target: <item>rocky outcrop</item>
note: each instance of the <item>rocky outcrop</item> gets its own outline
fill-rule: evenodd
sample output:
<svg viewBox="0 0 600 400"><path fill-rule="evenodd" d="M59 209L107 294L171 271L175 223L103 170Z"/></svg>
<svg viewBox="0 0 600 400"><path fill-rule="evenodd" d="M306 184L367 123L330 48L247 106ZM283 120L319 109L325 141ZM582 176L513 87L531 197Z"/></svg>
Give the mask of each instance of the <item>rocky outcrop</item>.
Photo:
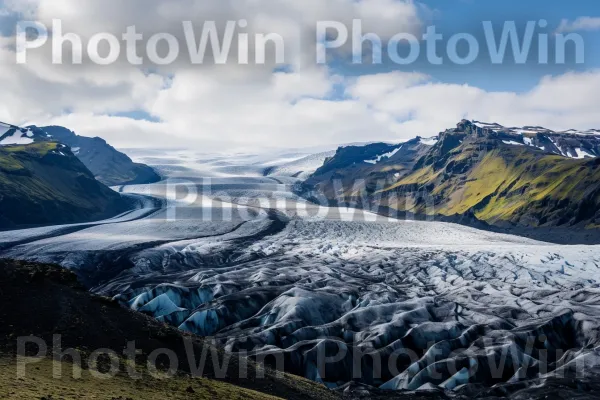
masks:
<svg viewBox="0 0 600 400"><path fill-rule="evenodd" d="M73 152L94 175L98 180L108 186L114 186L134 184L145 184L158 182L162 179L152 168L144 164L135 163L125 154L116 150L103 139L97 137L91 138L78 135L64 127L54 126L36 128L51 136L52 140L58 141L71 147Z"/></svg>
<svg viewBox="0 0 600 400"><path fill-rule="evenodd" d="M29 226L86 222L111 217L127 210L130 206L120 195L97 181L91 173L71 151L68 147L63 144L47 141L23 145L11 145L0 147L0 229L16 228Z"/></svg>
<svg viewBox="0 0 600 400"><path fill-rule="evenodd" d="M409 153L401 151L391 159L376 166L376 172L367 168L345 167L335 169L335 174L323 174L321 169L305 182L304 192L317 191L332 201L339 201L340 192L347 203L383 210L401 216L407 213L453 220L461 223L478 224L482 222L491 226L506 228L519 227L524 228L577 227L587 231L596 231L600 224L600 161L596 156L600 151L600 136L593 132L554 132L540 127L506 128L496 124L487 124L463 120L453 129L440 133L438 140L426 149ZM360 187L350 190L357 181L366 182ZM394 168L401 157L404 168ZM342 159L335 164L343 166Z"/></svg>

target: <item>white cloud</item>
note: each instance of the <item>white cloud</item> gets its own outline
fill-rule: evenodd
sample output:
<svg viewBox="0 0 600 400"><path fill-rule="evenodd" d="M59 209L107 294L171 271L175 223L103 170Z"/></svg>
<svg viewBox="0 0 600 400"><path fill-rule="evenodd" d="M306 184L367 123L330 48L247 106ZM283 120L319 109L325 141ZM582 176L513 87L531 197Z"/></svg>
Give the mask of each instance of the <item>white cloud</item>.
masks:
<svg viewBox="0 0 600 400"><path fill-rule="evenodd" d="M417 74L394 73L363 76L357 79L345 79L348 97L338 101L320 97L326 93L326 79L331 78L325 71L313 72L285 77L290 80L306 81L304 92L295 87L296 93L279 89L280 83L274 76L269 85L235 84L226 90L224 83L180 74L169 88L161 91L153 112L162 118L163 122L153 123L122 118L79 114L46 119L44 123L62 124L87 135L98 135L121 147L157 146L194 147L209 150L263 150L275 147L296 147L378 140L399 141L417 136L428 137L453 126L463 117L517 126L536 124L559 130L600 127L600 118L596 106L600 101L600 71L573 73L542 79L534 89L526 93L490 92L467 85L437 83Z"/></svg>
<svg viewBox="0 0 600 400"><path fill-rule="evenodd" d="M563 19L558 29L557 28L557 33L563 33L581 31L593 31L600 30L600 17L592 17L587 16L583 17L580 17L573 21L567 19Z"/></svg>
<svg viewBox="0 0 600 400"><path fill-rule="evenodd" d="M148 129L148 140L139 140L140 145L147 145L188 141L201 144L219 141L227 146L278 145L324 140L336 141L343 135L358 137L371 126L369 116L352 109L351 104L326 100L341 78L331 75L326 67L315 65L315 27L318 20L339 20L350 26L353 18L362 18L364 28L385 38L399 31L418 32L421 28L418 9L411 0L306 0L300 3L295 0L222 0L214 3L201 0L87 0L83 2L79 0L9 0L4 7L51 26L53 19L61 19L64 33L75 32L86 41L95 33L106 32L119 36L132 24L147 38L156 32L167 32L182 36L182 21L190 20L199 25L206 20L224 21L247 19L249 33L280 33L286 40L287 61L292 65L290 73L273 73L273 66L239 66L235 62L222 66L209 65L191 66L185 60L149 73L122 62L109 67L98 67L85 62L83 66L51 65L50 43L42 49L29 52L27 66L16 65L12 42L3 41L0 51L0 84L12 99L0 112L0 118L17 123L33 120L42 123L68 122L75 129L86 135L98 134L117 144L126 141L131 145L129 136L139 137L139 132ZM136 110L145 111L162 122L155 124L105 116ZM66 60L71 47L67 44L64 48Z"/></svg>
<svg viewBox="0 0 600 400"><path fill-rule="evenodd" d="M538 124L557 129L600 127L600 115L594 108L600 101L600 72L572 73L543 79L528 93L490 92L472 86L440 83L419 72L396 72L343 78L325 67L314 65L314 49L309 46L293 48L291 71L273 73L272 66L242 67L235 64L191 66L183 62L151 73L122 63L109 67L51 65L48 48L30 53L27 65L16 66L12 43L2 39L0 43L0 82L5 98L0 109L0 120L16 123L60 124L88 136L100 136L119 147L155 146L194 147L205 150L295 147L377 140L404 140L418 135L431 136L465 117L514 125ZM65 30L88 36L99 31L122 32L131 24L144 33L173 32L183 19L202 21L208 19L222 20L246 18L255 32L280 32L293 43L314 41L314 28L316 20L331 19L349 23L353 17L363 17L363 30L377 32L383 37L402 31L418 31L421 25L416 4L411 1L385 0L307 0L300 2L293 0L222 0L218 2L187 0L85 0L85 7L80 0L12 0L19 11L47 22L53 18L62 18ZM161 122L140 121L108 114L140 111L150 114ZM333 98L339 87L345 88L344 98Z"/></svg>
<svg viewBox="0 0 600 400"><path fill-rule="evenodd" d="M600 119L596 106L600 100L600 70L581 73L569 73L558 76L549 76L542 79L536 87L526 93L502 92L490 92L467 85L437 83L432 81L420 82L407 86L406 81L399 78L397 73L360 77L348 90L363 106L388 116L390 132L398 137L429 136L452 126L462 118L467 118L518 126L536 124L559 130L572 128L587 129L600 126ZM389 82L385 92L375 97L361 95L370 88L373 81L380 82ZM406 76L408 80L414 79L414 74Z"/></svg>
<svg viewBox="0 0 600 400"><path fill-rule="evenodd" d="M370 101L375 101L385 95L403 88L407 88L429 80L427 75L416 72L411 73L395 72L390 73L371 75L364 75L355 79L348 90L348 93L354 97Z"/></svg>

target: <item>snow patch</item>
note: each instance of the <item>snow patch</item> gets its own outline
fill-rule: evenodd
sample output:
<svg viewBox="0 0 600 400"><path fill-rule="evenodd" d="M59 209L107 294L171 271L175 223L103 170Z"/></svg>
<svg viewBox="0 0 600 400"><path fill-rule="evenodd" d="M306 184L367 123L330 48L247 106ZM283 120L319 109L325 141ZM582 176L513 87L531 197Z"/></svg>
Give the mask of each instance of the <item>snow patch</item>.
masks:
<svg viewBox="0 0 600 400"><path fill-rule="evenodd" d="M591 158L595 158L595 156L580 148L575 148L576 156L577 157L573 157L577 159Z"/></svg>
<svg viewBox="0 0 600 400"><path fill-rule="evenodd" d="M503 140L502 142L505 144L512 145L524 146L524 144L518 142L512 141L507 141Z"/></svg>
<svg viewBox="0 0 600 400"><path fill-rule="evenodd" d="M496 132L503 129L504 127L496 123L488 123L477 121L472 121L473 124L478 127L484 129L489 129Z"/></svg>
<svg viewBox="0 0 600 400"><path fill-rule="evenodd" d="M421 139L420 142L421 143L428 146L432 146L436 144L439 140L439 138L437 137L433 137L431 138Z"/></svg>
<svg viewBox="0 0 600 400"><path fill-rule="evenodd" d="M12 128L8 125L3 123L0 123L0 136L4 135L7 132Z"/></svg>
<svg viewBox="0 0 600 400"><path fill-rule="evenodd" d="M373 164L374 165L378 163L382 160L387 158L388 159L392 157L400 151L403 146L401 146L391 152L386 153L379 156L374 159L370 160L364 160L365 163Z"/></svg>
<svg viewBox="0 0 600 400"><path fill-rule="evenodd" d="M1 141L0 140L0 145L25 145L30 144L34 142L34 140L27 137L25 133L18 130L14 132L14 134L5 138Z"/></svg>

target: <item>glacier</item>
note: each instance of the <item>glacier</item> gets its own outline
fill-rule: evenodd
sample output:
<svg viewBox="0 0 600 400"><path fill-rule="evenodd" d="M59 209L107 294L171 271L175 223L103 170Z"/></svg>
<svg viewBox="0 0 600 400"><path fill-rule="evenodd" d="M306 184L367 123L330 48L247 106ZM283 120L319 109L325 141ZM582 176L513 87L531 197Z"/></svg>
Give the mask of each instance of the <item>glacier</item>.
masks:
<svg viewBox="0 0 600 400"><path fill-rule="evenodd" d="M202 194L196 202L176 205L177 220L168 219L167 182L113 188L138 200L137 209L107 221L58 227L50 227L0 233L0 256L57 263L76 272L92 292L114 298L122 305L194 334L212 337L227 350L259 359L278 357L285 361L286 370L339 389L352 382L383 390L416 390L466 393L483 388L508 392L525 387L537 387L560 378L596 379L600 370L600 246L566 246L435 221L401 221L349 208L322 209L292 193L299 176L288 156L274 154L272 163L255 155L219 156L180 151L169 153L140 155L166 177L184 178ZM223 204L236 208L225 220L222 213ZM263 165L270 165L277 175L264 176ZM297 165L304 171L304 160Z"/></svg>

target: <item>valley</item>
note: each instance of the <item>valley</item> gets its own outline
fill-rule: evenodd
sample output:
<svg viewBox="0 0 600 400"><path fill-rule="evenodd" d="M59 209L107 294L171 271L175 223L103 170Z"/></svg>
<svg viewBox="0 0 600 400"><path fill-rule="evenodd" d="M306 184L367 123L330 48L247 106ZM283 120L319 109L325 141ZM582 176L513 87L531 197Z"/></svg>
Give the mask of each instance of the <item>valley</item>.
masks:
<svg viewBox="0 0 600 400"><path fill-rule="evenodd" d="M127 308L147 314L167 324L198 335L212 337L227 350L256 358L283 359L285 370L342 391L352 382L368 389L449 392L471 396L502 396L535 387L541 390L578 379L572 390L598 378L600 363L600 246L562 245L437 221L400 220L344 205L316 204L298 196L299 176L321 167L309 154L244 155L225 156L184 151L137 151L131 157L156 169L166 180L151 184L118 186L114 189L137 200L137 209L112 219L93 223L0 232L1 257L58 264L74 272L92 293L113 298ZM382 147L376 151L388 154L395 150ZM385 159L367 154L377 164Z"/></svg>

